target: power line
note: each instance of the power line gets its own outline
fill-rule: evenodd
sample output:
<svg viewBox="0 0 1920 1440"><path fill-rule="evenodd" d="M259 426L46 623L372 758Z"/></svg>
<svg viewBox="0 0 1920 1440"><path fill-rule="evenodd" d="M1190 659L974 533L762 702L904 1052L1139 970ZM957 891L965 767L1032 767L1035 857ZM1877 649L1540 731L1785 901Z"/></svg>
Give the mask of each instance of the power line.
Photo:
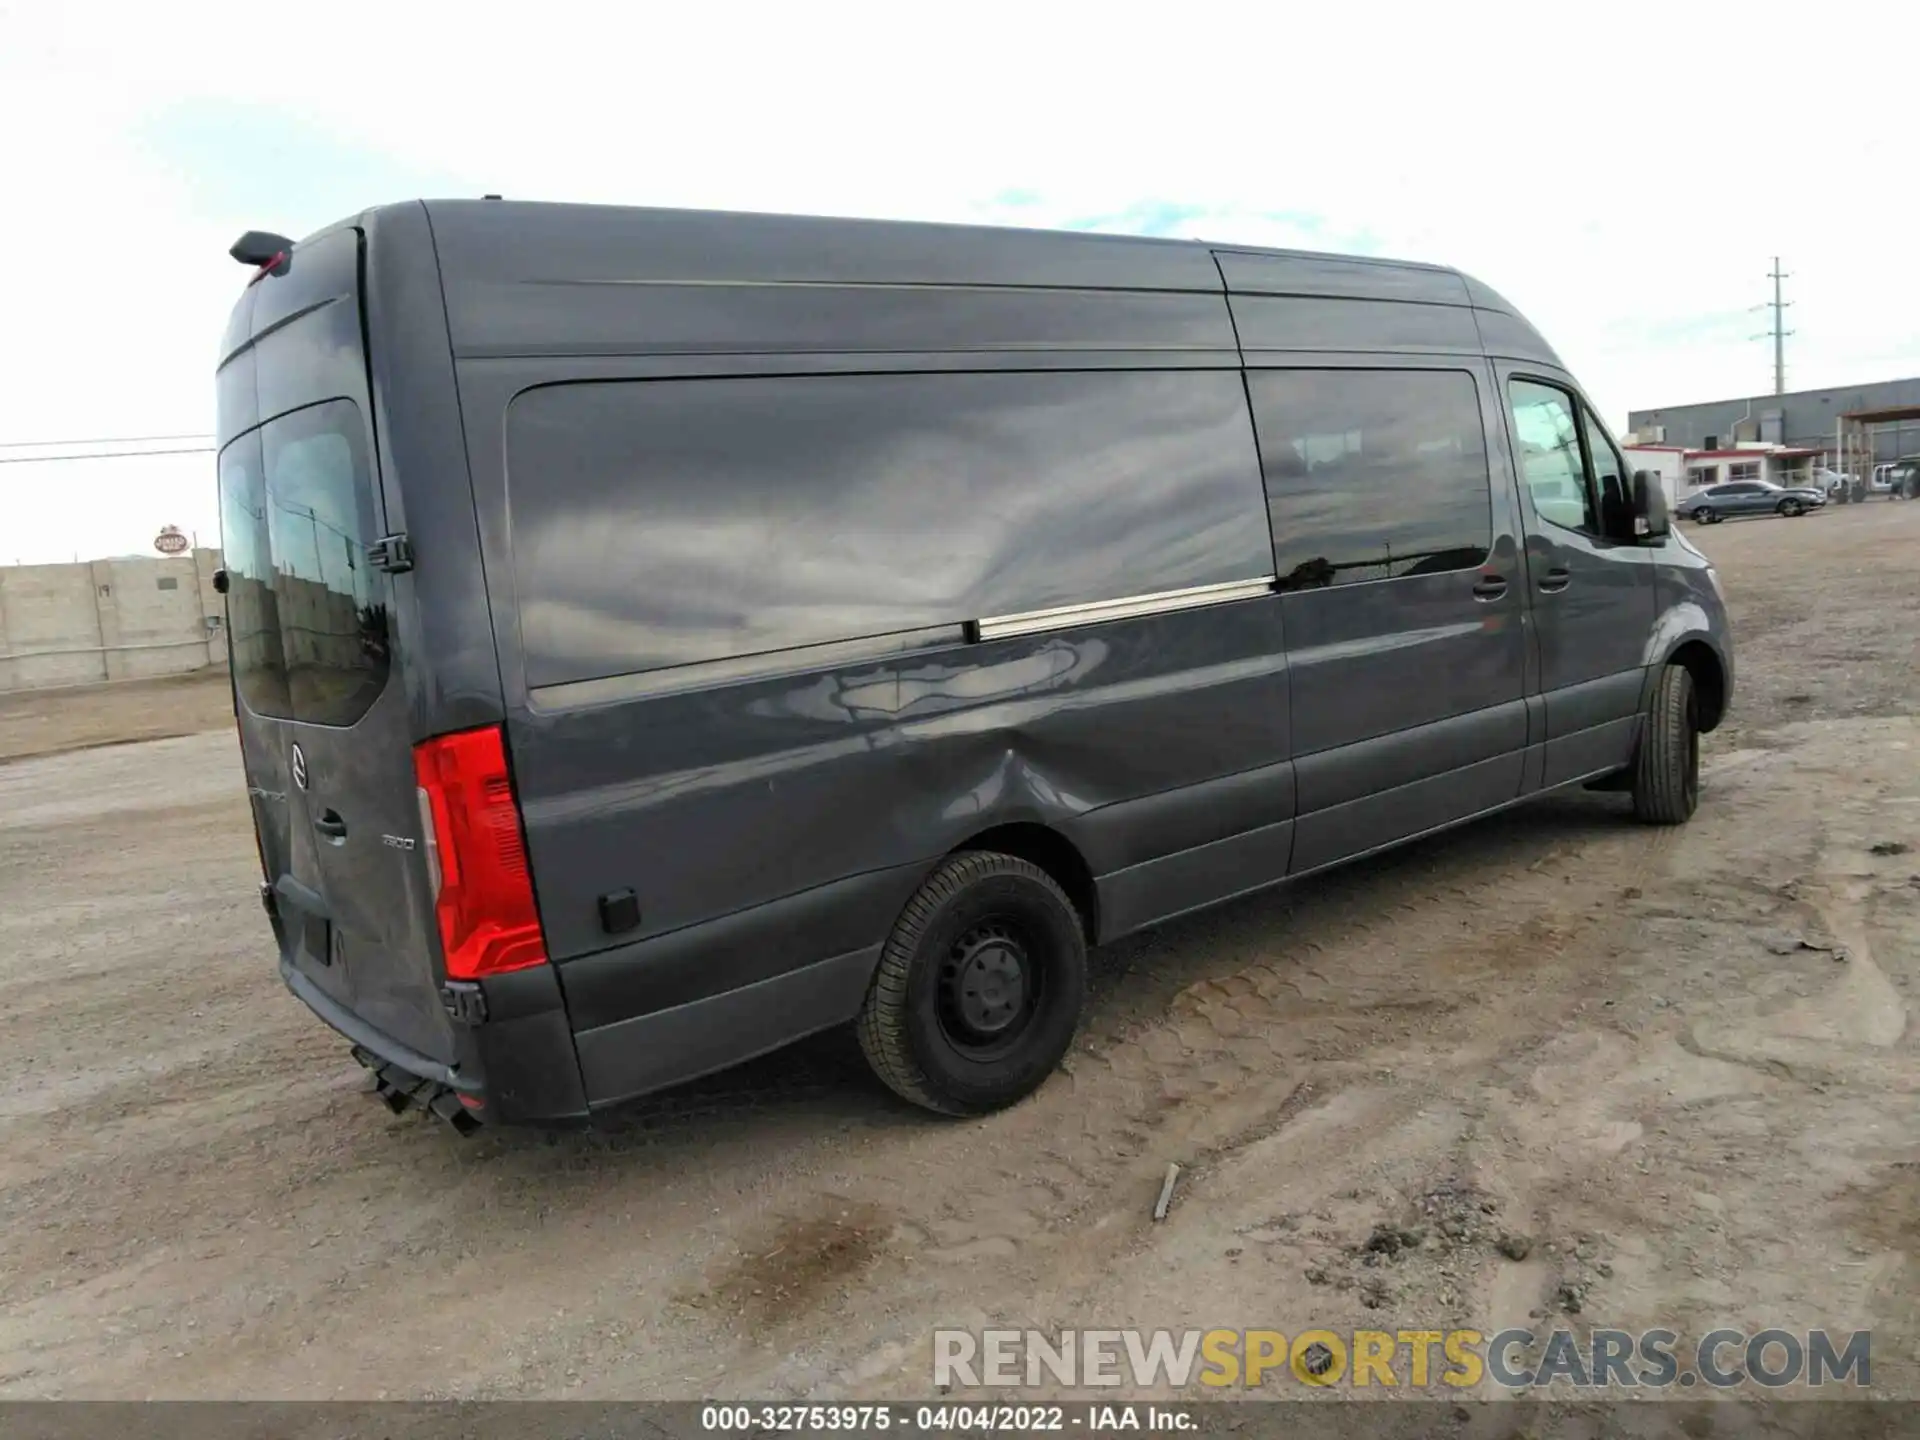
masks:
<svg viewBox="0 0 1920 1440"><path fill-rule="evenodd" d="M213 453L217 447L210 445L183 448L139 451L109 451L47 456L0 456L0 465L17 464L48 464L74 461L106 459L143 458L162 456Z"/></svg>
<svg viewBox="0 0 1920 1440"><path fill-rule="evenodd" d="M173 442L212 439L210 432L194 432L182 434L152 435L129 437L90 437L67 439L7 442L0 443L0 450L65 447L79 445L93 446Z"/></svg>

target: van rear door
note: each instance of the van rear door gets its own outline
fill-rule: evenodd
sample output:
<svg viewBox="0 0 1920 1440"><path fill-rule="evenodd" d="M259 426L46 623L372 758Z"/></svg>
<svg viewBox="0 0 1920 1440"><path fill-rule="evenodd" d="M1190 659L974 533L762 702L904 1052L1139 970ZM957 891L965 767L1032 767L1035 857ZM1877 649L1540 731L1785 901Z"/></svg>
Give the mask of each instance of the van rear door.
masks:
<svg viewBox="0 0 1920 1440"><path fill-rule="evenodd" d="M393 641L393 584L368 551L386 532L363 339L361 232L345 226L325 233L261 270L235 313L220 371L220 494L230 642L241 742L261 854L288 984L332 1025L391 1060L453 1062L453 1033L440 999L427 862L416 795L409 713Z"/></svg>

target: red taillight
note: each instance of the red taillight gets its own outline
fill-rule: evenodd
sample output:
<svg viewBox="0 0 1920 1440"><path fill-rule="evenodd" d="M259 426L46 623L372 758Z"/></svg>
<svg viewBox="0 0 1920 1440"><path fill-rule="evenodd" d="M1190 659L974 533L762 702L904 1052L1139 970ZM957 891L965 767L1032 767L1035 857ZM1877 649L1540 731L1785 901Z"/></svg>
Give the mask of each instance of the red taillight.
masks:
<svg viewBox="0 0 1920 1440"><path fill-rule="evenodd" d="M430 875L435 877L436 910L448 979L473 980L544 963L547 957L530 879L519 815L498 726L441 736L415 747L415 764Z"/></svg>

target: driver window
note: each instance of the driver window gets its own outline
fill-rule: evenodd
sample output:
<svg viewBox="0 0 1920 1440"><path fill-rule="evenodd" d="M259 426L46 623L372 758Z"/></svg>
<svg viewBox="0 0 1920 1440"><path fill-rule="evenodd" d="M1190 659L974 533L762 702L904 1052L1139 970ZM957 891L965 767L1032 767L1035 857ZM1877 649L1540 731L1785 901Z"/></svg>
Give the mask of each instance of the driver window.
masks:
<svg viewBox="0 0 1920 1440"><path fill-rule="evenodd" d="M1631 512L1628 475L1625 465L1606 430L1590 410L1582 406L1582 417L1595 492L1599 499L1600 534L1615 537L1631 535Z"/></svg>
<svg viewBox="0 0 1920 1440"><path fill-rule="evenodd" d="M1585 469L1574 402L1568 393L1540 382L1516 379L1508 384L1520 468L1538 517L1552 524L1596 535L1601 534Z"/></svg>

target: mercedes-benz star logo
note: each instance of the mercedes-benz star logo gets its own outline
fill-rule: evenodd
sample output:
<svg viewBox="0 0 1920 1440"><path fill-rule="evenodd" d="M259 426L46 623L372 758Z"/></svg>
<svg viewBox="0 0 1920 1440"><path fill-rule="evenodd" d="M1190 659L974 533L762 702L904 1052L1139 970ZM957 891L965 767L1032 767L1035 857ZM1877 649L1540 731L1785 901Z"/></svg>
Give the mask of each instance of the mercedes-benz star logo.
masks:
<svg viewBox="0 0 1920 1440"><path fill-rule="evenodd" d="M292 745L291 754L291 766L294 782L300 790L305 791L308 787L308 771L306 758L302 749L297 742Z"/></svg>

